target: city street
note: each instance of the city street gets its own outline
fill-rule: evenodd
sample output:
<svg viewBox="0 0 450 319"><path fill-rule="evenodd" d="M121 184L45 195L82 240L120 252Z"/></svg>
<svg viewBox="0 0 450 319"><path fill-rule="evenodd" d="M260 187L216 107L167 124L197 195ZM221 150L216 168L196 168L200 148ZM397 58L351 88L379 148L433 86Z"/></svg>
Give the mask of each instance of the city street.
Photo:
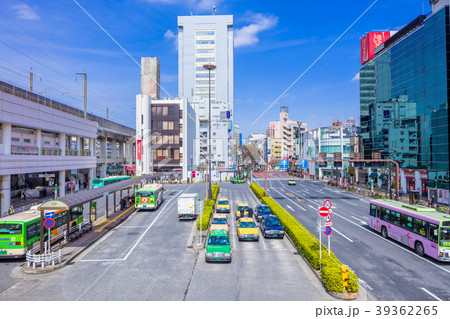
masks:
<svg viewBox="0 0 450 319"><path fill-rule="evenodd" d="M183 300L204 301L271 300L275 301L302 300L336 300L326 293L320 282L287 240L260 238L259 242L238 242L236 234L234 214L234 206L239 202L248 202L253 208L258 202L246 184L221 183L220 197L228 197L231 203L232 211L229 217L233 259L231 263L225 264L205 263L205 251L195 252L189 239L194 226L192 221L178 221L176 201L178 196L183 193L198 193L200 198L204 198L206 193L205 184L177 185L166 185L165 200L156 211L138 211L81 255L70 265L51 273L39 275L27 275L22 272L17 261L0 261L3 276L0 281L0 300L132 300L179 301Z"/></svg>
<svg viewBox="0 0 450 319"><path fill-rule="evenodd" d="M450 300L450 292L447 281L450 273L450 267L448 263L439 262L429 257L421 258L411 249L396 242L382 238L379 234L370 229L368 225L369 205L369 199L363 196L326 186L326 182L303 179L296 179L296 185L288 185L286 177L276 178L277 174L272 174L268 181L268 190L269 194L308 229L318 237L318 208L322 206L325 200L330 200L332 204L332 222L331 249L340 260L351 268L358 276L360 283L375 300L424 300L428 301L445 300ZM264 189L264 179L254 180ZM326 238L322 235L323 244L327 245ZM322 217L321 224L325 223Z"/></svg>

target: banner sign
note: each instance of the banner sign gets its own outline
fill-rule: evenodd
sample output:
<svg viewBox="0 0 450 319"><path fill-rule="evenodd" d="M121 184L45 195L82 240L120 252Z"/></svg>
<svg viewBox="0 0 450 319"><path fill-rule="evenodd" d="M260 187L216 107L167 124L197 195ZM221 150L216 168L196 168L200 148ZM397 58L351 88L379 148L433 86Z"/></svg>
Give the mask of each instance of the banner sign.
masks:
<svg viewBox="0 0 450 319"><path fill-rule="evenodd" d="M142 140L137 140L136 149L137 147L137 159L140 160L142 159Z"/></svg>

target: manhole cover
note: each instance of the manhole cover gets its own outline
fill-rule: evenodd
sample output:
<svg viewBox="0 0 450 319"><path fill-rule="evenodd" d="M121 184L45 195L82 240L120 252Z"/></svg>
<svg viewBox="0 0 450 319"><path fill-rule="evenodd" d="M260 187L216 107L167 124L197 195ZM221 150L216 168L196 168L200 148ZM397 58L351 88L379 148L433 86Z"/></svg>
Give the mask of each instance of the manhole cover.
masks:
<svg viewBox="0 0 450 319"><path fill-rule="evenodd" d="M126 235L137 235L140 233L136 232L130 232Z"/></svg>

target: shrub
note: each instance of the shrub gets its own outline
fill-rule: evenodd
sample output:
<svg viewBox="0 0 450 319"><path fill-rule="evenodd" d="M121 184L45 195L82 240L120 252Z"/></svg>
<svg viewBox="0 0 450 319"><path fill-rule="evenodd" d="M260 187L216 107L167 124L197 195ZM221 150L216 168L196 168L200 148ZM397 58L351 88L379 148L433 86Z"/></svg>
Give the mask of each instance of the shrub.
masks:
<svg viewBox="0 0 450 319"><path fill-rule="evenodd" d="M265 196L265 191L259 185L255 183L251 183L250 186L250 187L256 196L260 199L264 196Z"/></svg>
<svg viewBox="0 0 450 319"><path fill-rule="evenodd" d="M299 251L306 259L314 269L319 269L322 265L322 281L329 291L343 292L344 288L342 276L342 264L332 252L328 255L328 249L322 244L322 259L320 259L320 244L318 239L312 234L296 219L273 199L269 197L258 196L262 192L264 195L264 190L256 184L252 187L252 182L251 188L260 199L262 203L268 205L272 211L279 219L285 230ZM359 288L357 276L350 269L348 272L348 284L347 291L352 292L357 292Z"/></svg>
<svg viewBox="0 0 450 319"><path fill-rule="evenodd" d="M208 228L209 222L213 212L219 191L219 185L215 184L211 186L212 195L212 199L208 201L206 198L204 201L204 208L202 218L197 218L197 229L200 230L200 219L202 220L201 230L207 230Z"/></svg>

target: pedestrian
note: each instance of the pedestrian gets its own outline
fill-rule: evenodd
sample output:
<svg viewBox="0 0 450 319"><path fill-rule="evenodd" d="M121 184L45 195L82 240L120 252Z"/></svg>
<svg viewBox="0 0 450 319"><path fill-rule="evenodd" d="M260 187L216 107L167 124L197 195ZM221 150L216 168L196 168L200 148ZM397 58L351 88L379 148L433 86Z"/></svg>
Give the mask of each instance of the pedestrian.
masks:
<svg viewBox="0 0 450 319"><path fill-rule="evenodd" d="M428 201L428 207L431 207L432 205L432 198L430 197Z"/></svg>
<svg viewBox="0 0 450 319"><path fill-rule="evenodd" d="M361 190L358 186L358 193L361 193Z"/></svg>
<svg viewBox="0 0 450 319"><path fill-rule="evenodd" d="M10 206L9 215L13 215L14 213L14 209L13 205Z"/></svg>
<svg viewBox="0 0 450 319"><path fill-rule="evenodd" d="M20 197L21 195L21 200L24 201L26 200L26 196L25 191L24 192L22 189L21 193Z"/></svg>
<svg viewBox="0 0 450 319"><path fill-rule="evenodd" d="M84 189L87 189L88 185L87 181L85 180L83 184L84 185Z"/></svg>
<svg viewBox="0 0 450 319"><path fill-rule="evenodd" d="M435 207L434 206L435 199L434 196L432 197L431 198L431 207Z"/></svg>
<svg viewBox="0 0 450 319"><path fill-rule="evenodd" d="M120 201L120 206L121 208L119 209L123 210L125 208L126 202L124 198L122 197Z"/></svg>
<svg viewBox="0 0 450 319"><path fill-rule="evenodd" d="M249 206L248 213L248 217L251 218L253 217L253 209L250 207Z"/></svg>

